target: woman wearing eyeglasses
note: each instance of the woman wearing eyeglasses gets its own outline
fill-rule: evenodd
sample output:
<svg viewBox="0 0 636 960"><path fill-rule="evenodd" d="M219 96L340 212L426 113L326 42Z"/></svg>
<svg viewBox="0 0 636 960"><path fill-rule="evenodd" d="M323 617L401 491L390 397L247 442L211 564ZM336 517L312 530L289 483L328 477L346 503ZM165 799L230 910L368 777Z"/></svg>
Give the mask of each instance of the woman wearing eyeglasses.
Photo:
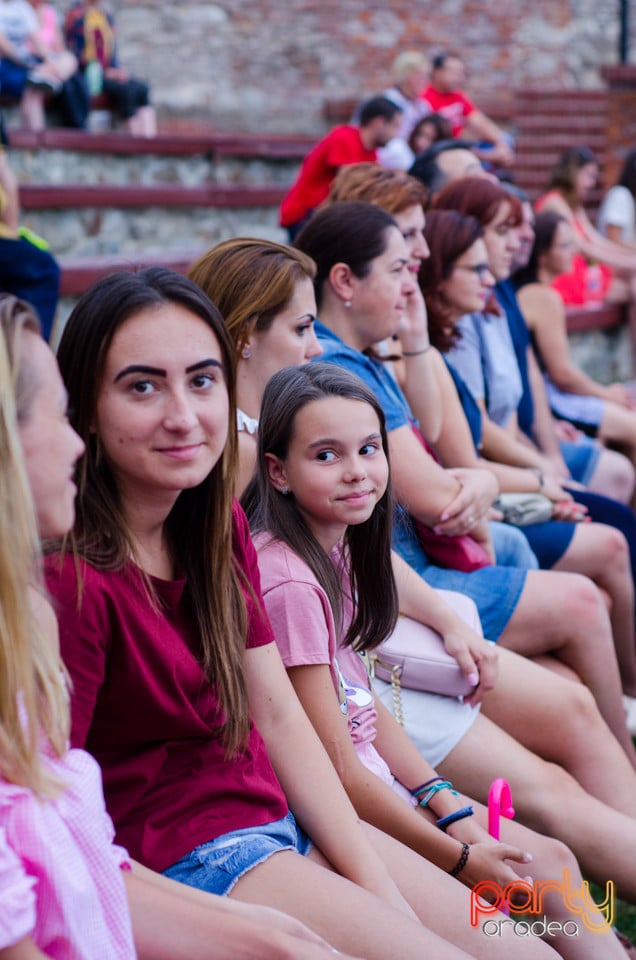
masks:
<svg viewBox="0 0 636 960"><path fill-rule="evenodd" d="M512 255L517 247L513 198L496 185L481 187L467 179L444 189L434 203L437 210L428 214L425 233L432 255L423 265L420 276L428 312L431 341L446 353L450 366L459 377L465 411L472 411L473 442L496 472L502 490L543 492L553 503L552 521L523 527L543 569L584 574L612 598L610 617L623 691L631 700L636 693L636 657L634 653L634 590L627 542L621 531L601 523L575 524L587 512L563 486L562 478L545 468L542 457L529 441L522 439L516 411L524 390L506 315L492 294L495 283L508 277ZM446 431L438 450L445 462L466 464L466 451L456 432ZM520 475L525 485L519 486Z"/></svg>

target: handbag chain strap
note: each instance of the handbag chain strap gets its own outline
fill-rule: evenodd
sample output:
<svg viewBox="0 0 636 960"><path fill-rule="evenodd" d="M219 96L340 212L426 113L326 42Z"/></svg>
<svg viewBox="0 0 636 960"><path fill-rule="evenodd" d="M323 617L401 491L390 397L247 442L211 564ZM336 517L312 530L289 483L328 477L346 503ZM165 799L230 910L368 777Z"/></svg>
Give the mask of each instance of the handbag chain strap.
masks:
<svg viewBox="0 0 636 960"><path fill-rule="evenodd" d="M401 674L401 667L397 664L391 665L382 660L378 654L374 652L369 658L371 680L375 677L375 664L380 663L385 669L390 670L390 680L392 693L393 707L393 713L394 717L400 726L404 727L404 717L400 678Z"/></svg>

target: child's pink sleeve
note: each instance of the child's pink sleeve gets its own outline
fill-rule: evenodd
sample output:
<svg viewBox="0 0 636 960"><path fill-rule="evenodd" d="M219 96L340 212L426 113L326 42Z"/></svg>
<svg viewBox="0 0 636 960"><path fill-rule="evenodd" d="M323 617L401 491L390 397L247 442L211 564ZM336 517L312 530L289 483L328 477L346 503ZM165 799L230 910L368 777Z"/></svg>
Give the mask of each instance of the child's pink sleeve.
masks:
<svg viewBox="0 0 636 960"><path fill-rule="evenodd" d="M5 829L0 826L0 910L0 950L10 947L31 933L36 926L36 900L33 888L36 882L34 878L28 876L20 859L7 841Z"/></svg>
<svg viewBox="0 0 636 960"><path fill-rule="evenodd" d="M115 829L111 818L104 808L103 814L105 830L110 847L111 854L116 864L121 870L128 871L132 871L132 862L127 850L123 847L113 842L115 835Z"/></svg>

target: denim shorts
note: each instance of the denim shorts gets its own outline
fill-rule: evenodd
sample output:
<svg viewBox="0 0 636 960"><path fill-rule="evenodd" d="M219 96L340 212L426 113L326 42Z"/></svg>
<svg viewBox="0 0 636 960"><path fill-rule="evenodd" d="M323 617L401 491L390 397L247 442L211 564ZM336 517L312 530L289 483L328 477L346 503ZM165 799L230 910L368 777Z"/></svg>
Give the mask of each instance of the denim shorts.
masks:
<svg viewBox="0 0 636 960"><path fill-rule="evenodd" d="M312 845L310 839L297 824L290 811L285 818L269 824L239 829L197 846L191 852L163 871L164 875L190 886L219 895L229 894L235 884L244 874L276 853L283 850L293 850L306 857Z"/></svg>

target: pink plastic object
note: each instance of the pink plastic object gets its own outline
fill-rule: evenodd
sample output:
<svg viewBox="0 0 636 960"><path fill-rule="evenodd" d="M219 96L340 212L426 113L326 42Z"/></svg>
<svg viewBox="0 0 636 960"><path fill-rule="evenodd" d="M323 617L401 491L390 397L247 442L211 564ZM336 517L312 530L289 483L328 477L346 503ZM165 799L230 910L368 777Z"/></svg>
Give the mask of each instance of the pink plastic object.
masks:
<svg viewBox="0 0 636 960"><path fill-rule="evenodd" d="M500 840L500 820L501 816L510 819L514 819L515 813L512 803L511 789L507 781L502 778L496 778L491 785L488 796L488 832L496 840Z"/></svg>

